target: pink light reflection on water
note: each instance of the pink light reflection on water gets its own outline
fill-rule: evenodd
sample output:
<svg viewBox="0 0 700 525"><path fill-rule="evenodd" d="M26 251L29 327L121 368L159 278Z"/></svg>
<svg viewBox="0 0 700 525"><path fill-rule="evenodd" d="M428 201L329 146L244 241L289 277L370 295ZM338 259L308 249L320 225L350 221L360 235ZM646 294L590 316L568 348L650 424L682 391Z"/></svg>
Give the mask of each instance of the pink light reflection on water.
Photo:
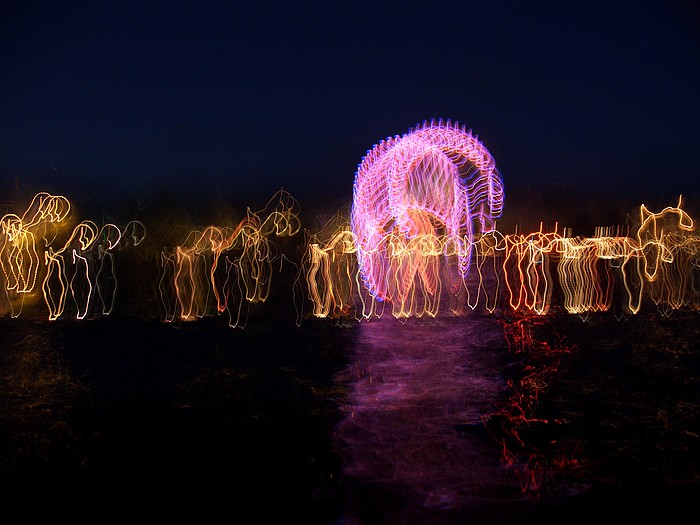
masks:
<svg viewBox="0 0 700 525"><path fill-rule="evenodd" d="M507 350L502 327L493 316L474 316L410 319L403 323L391 317L360 324L355 350L342 378L348 387L347 402L342 408L346 416L336 429L344 464L343 475L347 485L363 492L360 512L379 512L410 521L431 522L436 516L481 519L528 505L519 481L502 464L502 451L483 429L480 419L507 386L500 370ZM377 499L374 511L368 511L368 500ZM475 432L463 432L464 425L472 428ZM390 517L377 517L377 523ZM509 503L508 509L503 505L504 499Z"/></svg>

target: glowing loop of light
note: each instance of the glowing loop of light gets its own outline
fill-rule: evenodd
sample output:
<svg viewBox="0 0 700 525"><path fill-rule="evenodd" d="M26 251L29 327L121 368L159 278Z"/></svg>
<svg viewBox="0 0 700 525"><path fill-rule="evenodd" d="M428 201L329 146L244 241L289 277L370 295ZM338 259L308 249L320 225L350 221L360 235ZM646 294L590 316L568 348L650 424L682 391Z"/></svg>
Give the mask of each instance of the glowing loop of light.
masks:
<svg viewBox="0 0 700 525"><path fill-rule="evenodd" d="M491 230L502 211L504 197L502 179L489 152L475 136L457 123L440 121L425 122L400 137L389 138L374 146L363 159L356 173L350 226L356 239L358 263L362 278L371 295L380 300L411 296L416 287L423 288L429 296L439 291L430 283L433 262L410 260L392 266L390 250L420 235L444 235L446 239L444 258L448 252L456 254L456 263L448 263L450 291L456 291L467 273L471 262L472 239L476 233ZM387 236L393 236L395 243L386 243Z"/></svg>

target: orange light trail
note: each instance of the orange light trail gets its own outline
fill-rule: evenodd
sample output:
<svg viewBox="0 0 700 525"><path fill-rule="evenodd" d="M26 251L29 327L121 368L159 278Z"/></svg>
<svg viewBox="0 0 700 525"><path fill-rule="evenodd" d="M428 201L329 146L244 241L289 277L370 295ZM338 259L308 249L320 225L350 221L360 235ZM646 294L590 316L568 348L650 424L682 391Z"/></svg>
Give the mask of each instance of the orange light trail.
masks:
<svg viewBox="0 0 700 525"><path fill-rule="evenodd" d="M312 315L321 318L341 318L355 315L356 307L353 298L361 288L357 285L356 244L348 222L330 221L321 231L315 234L305 233L306 238L304 251L298 276L295 285L295 289L299 287L301 278L307 285L308 293L306 297L312 302ZM297 308L298 322L304 315L303 307Z"/></svg>
<svg viewBox="0 0 700 525"><path fill-rule="evenodd" d="M94 221L84 220L74 226L67 239L61 240L61 233L67 230L71 206L67 197L41 192L35 195L26 210L21 216L11 213L4 216L0 222L2 230L2 243L0 247L0 266L4 280L4 290L10 305L12 318L21 314L26 297L42 297L47 307L49 321L68 315L67 306L73 304L71 315L80 320L97 311L103 315L109 315L114 307L117 285L113 251L127 246L140 244L145 236L145 226L139 221L130 221L122 232L115 224L106 224L100 228ZM37 281L41 282L40 293L36 289ZM98 297L101 303L100 309L95 304Z"/></svg>
<svg viewBox="0 0 700 525"><path fill-rule="evenodd" d="M62 315L66 306L66 301L69 289L75 300L76 294L76 288L80 283L74 284L75 280L86 279L83 285L88 287L87 299L81 304L77 304L78 308L77 319L83 319L92 291L92 285L85 257L81 256L95 241L100 230L94 222L88 220L80 223L75 227L67 241L57 251L50 246L45 253L46 275L42 284L45 301L49 311L48 320L56 320ZM69 264L75 265L74 272L69 278L67 273ZM83 269L77 267L82 265Z"/></svg>
<svg viewBox="0 0 700 525"><path fill-rule="evenodd" d="M166 320L171 321L176 317L184 321L194 320L207 315L229 313L229 325L243 327L246 323L246 316L241 314L247 304L265 302L269 296L273 271L272 264L280 258L276 245L271 241L272 237L289 237L297 234L301 227L298 215L298 204L287 191L281 190L273 196L262 210L255 212L248 209L245 217L235 228L210 225L201 230L197 229L191 231L183 243L179 245L171 253L161 252L161 276L159 283L161 301L166 312ZM224 277L219 262L223 254L225 258Z"/></svg>
<svg viewBox="0 0 700 525"><path fill-rule="evenodd" d="M22 216L11 213L4 216L0 220L0 227L2 231L2 245L0 249L0 265L5 281L5 290L12 309L12 316L17 317L20 313L24 298L21 294L31 294L35 288L40 266L40 259L37 249L36 236L43 226L43 237L45 242L50 242L50 228L64 221L70 213L70 204L64 196L56 196L42 192L36 194ZM18 309L14 308L19 301Z"/></svg>
<svg viewBox="0 0 700 525"><path fill-rule="evenodd" d="M540 315L546 314L549 310L551 303L553 284L551 273L551 260L550 255L555 248L557 241L561 239L557 231L545 233L541 224L539 231L528 235L514 234L505 236L505 257L503 263L503 275L509 294L509 304L513 310L531 312Z"/></svg>
<svg viewBox="0 0 700 525"><path fill-rule="evenodd" d="M593 313L612 312L617 316L636 315L647 301L665 316L678 309L700 310L700 243L692 217L682 208L682 196L676 205L654 212L640 205L638 226L621 236L620 228L598 227L592 237L572 236L569 229L545 229L542 224L537 232L504 234L493 226L456 241L434 215L412 208L404 210L410 235L396 224L363 248L365 262L382 260L373 273L374 284L384 292L380 298L368 287L361 269L358 240L352 228L352 220L338 216L317 232L305 231L303 244L298 247L299 264L284 255L274 239L295 236L301 229L297 203L286 191L280 191L259 211L248 210L236 226L210 226L192 229L177 246L159 252L154 286L158 291L164 321L193 320L210 315L228 314L230 327L245 327L250 304L265 303L270 295L275 263L288 262L297 268L292 290L298 323L307 315L319 318L369 320L389 313L397 319L440 315L443 311L458 315L478 308L491 314L500 308L527 315L546 316L556 304L570 314L585 317ZM110 222L99 227L94 221L84 220L66 231L71 204L66 198L38 192L23 214L8 213L2 217L0 254L3 288L13 317L20 316L26 297L34 297L38 280L50 321L63 317L83 318L112 314L119 287L116 256L123 248L141 246L146 230L144 223L135 220L122 227ZM469 251L469 266L460 263Z"/></svg>
<svg viewBox="0 0 700 525"><path fill-rule="evenodd" d="M305 267L306 287L314 316L347 316L356 303L353 294L362 302L362 312L355 317L370 319L371 313L382 312L388 305L393 316L399 319L423 315L438 316L446 290L451 313L458 314L481 307L491 314L500 305L516 312L541 316L546 315L559 298L567 313L584 316L591 313L614 311L616 316L639 313L645 296L665 315L680 308L700 309L698 278L700 240L694 232L693 220L679 205L654 214L641 205L642 220L638 230L629 236L619 235L619 228L597 228L594 237L572 236L569 229L548 231L541 225L539 231L528 234L504 234L494 229L476 234L468 248L473 255L469 269L472 273L463 278L461 287L454 289L455 268L448 263L463 244L453 242L449 236L430 233L427 224L417 228L423 232L407 237L392 230L377 238L376 246L364 250L370 261L374 252L381 253L384 262L374 274L375 284L386 292L383 302L371 294L362 294L362 278L358 267L344 261L339 266L340 256L357 252L356 239L344 225L333 232L307 236ZM422 220L417 213L412 219L414 225ZM343 290L343 296L337 295L336 290Z"/></svg>

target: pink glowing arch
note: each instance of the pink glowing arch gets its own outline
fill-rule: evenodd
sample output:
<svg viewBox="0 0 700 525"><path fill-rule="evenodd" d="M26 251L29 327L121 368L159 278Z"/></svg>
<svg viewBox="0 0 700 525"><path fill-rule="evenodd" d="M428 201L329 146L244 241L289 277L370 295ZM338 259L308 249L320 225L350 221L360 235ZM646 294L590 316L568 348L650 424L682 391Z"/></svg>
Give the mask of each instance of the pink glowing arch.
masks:
<svg viewBox="0 0 700 525"><path fill-rule="evenodd" d="M370 293L379 300L391 299L387 283L390 266L391 251L387 246L386 236L398 236L404 240L426 233L442 237L445 257L455 259L456 263L449 279L450 288L454 292L468 272L471 260L472 243L475 234L493 229L495 219L501 215L504 196L502 179L489 152L471 132L457 122L432 120L416 126L403 135L388 138L373 147L362 160L355 177L351 224L357 245L358 264L363 280Z"/></svg>

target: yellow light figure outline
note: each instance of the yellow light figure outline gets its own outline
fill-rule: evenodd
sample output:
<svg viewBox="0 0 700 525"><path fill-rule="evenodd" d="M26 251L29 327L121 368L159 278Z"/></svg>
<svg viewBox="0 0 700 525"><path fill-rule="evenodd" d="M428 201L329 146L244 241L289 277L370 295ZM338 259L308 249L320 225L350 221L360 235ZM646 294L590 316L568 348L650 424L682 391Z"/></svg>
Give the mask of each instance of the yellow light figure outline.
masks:
<svg viewBox="0 0 700 525"><path fill-rule="evenodd" d="M213 226L192 230L181 245L176 246L172 255L161 252L161 266L174 265L173 285L179 320L194 320L210 313L208 309L210 293L214 297L217 313L221 314L230 309L227 291L242 290L246 301L250 303L266 302L270 292L272 275L272 262L280 258L275 245L270 240L271 236L283 237L295 235L301 228L298 212L298 204L286 190L279 190L267 203L261 211L254 212L248 207L245 218L234 228ZM217 272L221 255L234 251L240 254L234 257L226 256L224 283L218 283ZM229 312L232 326L240 326L243 322L237 313L233 322L234 315ZM165 302L164 280L162 276L159 285L161 300Z"/></svg>
<svg viewBox="0 0 700 525"><path fill-rule="evenodd" d="M636 236L644 261L644 272L648 281L652 282L656 280L660 262L672 262L672 256L665 241L668 232L664 228L665 223L659 224L670 216L677 215L677 222L673 231L694 232L694 223L691 217L682 208L683 199L681 194L676 207L669 206L657 213L651 213L643 203L640 207L641 223L637 231ZM647 255L651 249L654 255Z"/></svg>
<svg viewBox="0 0 700 525"><path fill-rule="evenodd" d="M68 239L60 249L55 250L50 245L44 253L47 270L42 286L44 297L49 311L48 320L53 321L59 318L64 312L68 290L72 285L73 279L69 281L66 274L67 265L63 255L67 252L71 254L71 260L79 255L78 250L73 246L76 241L81 252L85 252L92 244L96 240L99 230L96 224L90 220L85 220L76 225ZM58 289L54 291L51 280L57 280ZM89 274L87 278L89 282Z"/></svg>
<svg viewBox="0 0 700 525"><path fill-rule="evenodd" d="M5 215L0 220L0 227L2 231L3 243L0 253L0 267L5 277L7 291L13 291L20 294L33 292L36 284L40 262L36 247L35 230L48 223L60 223L70 214L70 203L65 197L52 195L45 192L40 192L35 195L24 213L21 217L13 213Z"/></svg>
<svg viewBox="0 0 700 525"><path fill-rule="evenodd" d="M555 250L562 236L557 232L558 224L553 232L544 232L542 222L539 231L528 234L513 233L504 236L504 257L502 267L504 279L508 293L508 302L511 308L515 311L534 313L538 315L544 315L550 310L553 290L553 279L551 273L551 255Z"/></svg>

